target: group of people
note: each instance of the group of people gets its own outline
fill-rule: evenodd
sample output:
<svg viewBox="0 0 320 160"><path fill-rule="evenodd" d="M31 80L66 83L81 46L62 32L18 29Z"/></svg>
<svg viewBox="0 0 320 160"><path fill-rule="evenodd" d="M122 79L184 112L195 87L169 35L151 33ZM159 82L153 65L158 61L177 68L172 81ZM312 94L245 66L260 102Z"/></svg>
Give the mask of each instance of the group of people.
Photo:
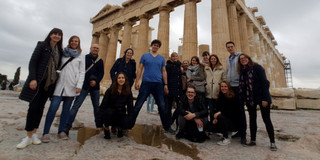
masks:
<svg viewBox="0 0 320 160"><path fill-rule="evenodd" d="M233 137L241 137L241 144L248 145L256 145L257 117L257 105L259 105L264 123L265 123L270 140L270 150L276 150L273 127L270 117L270 108L271 100L269 90L269 84L263 67L256 63L246 54L235 52L235 45L232 41L225 44L230 56L226 61L228 69L225 71L217 55L205 51L202 55L203 59L201 63L198 56L193 56L190 61L185 59L181 64L177 53L172 53L169 60L165 63L165 58L157 52L161 46L161 40L152 40L150 52L143 54L136 69L136 62L133 58L134 52L131 48L125 49L123 57L117 59L110 71L112 83L105 93L102 101L99 106L100 89L99 84L104 74L103 60L98 57L99 47L96 43L91 46L89 54L85 55L81 54L80 38L72 35L66 48L62 49L63 34L61 29L54 28L43 42L39 42L32 55L29 65L29 75L19 98L28 101L29 105L25 130L27 131L27 135L16 148L24 148L30 144L37 144L50 141L49 131L61 101L63 103L58 132L58 137L62 139L68 139L69 131L78 111L86 96L90 93L93 106L96 127L101 131L104 131L104 139L110 139L110 129L119 137L123 137L124 131L133 128L139 113L144 103L151 93L157 105L163 129L168 133L176 134L170 126L176 122L179 129L176 135L176 139L185 138L194 142L202 142L209 138L205 132L221 132L224 138L217 143L221 145L228 145L231 141L231 132L238 132ZM43 134L40 140L36 134L42 116L45 103L50 96L51 102L46 118ZM246 134L247 126L244 105L248 108L250 123L250 132L251 140L247 143ZM133 85L140 92L134 105L131 89ZM176 108L172 114L172 107L175 102Z"/></svg>

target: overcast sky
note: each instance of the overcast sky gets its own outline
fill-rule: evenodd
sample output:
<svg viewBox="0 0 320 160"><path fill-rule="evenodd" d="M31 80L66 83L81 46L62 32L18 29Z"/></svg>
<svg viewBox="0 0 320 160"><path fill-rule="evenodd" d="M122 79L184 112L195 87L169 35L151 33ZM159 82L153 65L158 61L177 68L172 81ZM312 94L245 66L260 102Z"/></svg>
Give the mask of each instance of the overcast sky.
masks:
<svg viewBox="0 0 320 160"><path fill-rule="evenodd" d="M92 24L89 23L90 18L95 16L107 3L117 5L121 5L124 0L21 0L2 0L0 4L0 73L7 75L9 79L12 79L17 68L22 66L21 73L21 79L26 79L28 72L28 63L38 40L42 41L53 27L57 27L62 29L64 33L64 45L65 47L70 36L75 35L80 36L83 53L88 54L91 41ZM256 14L256 16L262 15L278 43L277 49L282 53L291 61L293 81L294 88L302 87L305 88L320 88L320 58L317 47L320 41L320 0L308 0L304 1L296 0L245 0L249 7L257 6L259 10ZM211 20L210 16L211 12L211 0L203 0L197 5L198 13L198 38L199 44L207 44L211 45ZM183 19L184 5L176 8L170 15L170 47L171 51L177 51L177 46L181 44L179 40L183 35ZM152 39L157 38L157 27L159 19L157 14L150 21L150 26L155 28Z"/></svg>

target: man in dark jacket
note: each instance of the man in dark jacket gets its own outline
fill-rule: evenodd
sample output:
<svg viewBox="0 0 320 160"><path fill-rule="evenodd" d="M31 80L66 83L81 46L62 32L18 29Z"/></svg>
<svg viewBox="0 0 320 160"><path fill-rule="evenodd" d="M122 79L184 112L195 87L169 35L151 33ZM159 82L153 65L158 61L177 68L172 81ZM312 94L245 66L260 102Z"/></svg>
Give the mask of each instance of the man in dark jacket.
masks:
<svg viewBox="0 0 320 160"><path fill-rule="evenodd" d="M179 114L178 120L179 132L176 136L177 139L184 138L194 142L204 142L207 137L205 134L204 130L204 126L207 124L208 120L208 112L207 107L205 107L204 99L200 96L196 96L196 94L195 87L191 85L188 85L186 93L186 96L183 96L180 103L179 104L177 109Z"/></svg>
<svg viewBox="0 0 320 160"><path fill-rule="evenodd" d="M99 112L99 108L100 88L100 82L102 79L104 75L104 67L103 60L98 57L99 48L99 44L93 44L90 49L90 53L86 55L86 71L85 78L81 92L79 96L77 96L71 109L69 113L69 115L66 127L64 130L67 135L71 128L74 121L77 113L83 102L88 94L89 93L90 93L91 99L93 105L95 121L97 128L97 120Z"/></svg>

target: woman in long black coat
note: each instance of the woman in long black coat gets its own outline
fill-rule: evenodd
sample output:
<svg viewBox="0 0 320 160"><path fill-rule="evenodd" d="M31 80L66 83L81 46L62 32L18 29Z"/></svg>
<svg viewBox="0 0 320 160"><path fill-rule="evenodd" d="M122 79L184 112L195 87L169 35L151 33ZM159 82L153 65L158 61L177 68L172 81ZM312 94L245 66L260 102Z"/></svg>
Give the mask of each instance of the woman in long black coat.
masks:
<svg viewBox="0 0 320 160"><path fill-rule="evenodd" d="M21 149L31 144L40 144L41 142L36 134L35 134L39 126L43 112L44 107L47 100L50 95L51 97L55 87L55 83L57 79L57 75L56 71L58 67L61 60L63 34L61 29L55 28L50 31L50 32L44 41L38 43L33 53L29 63L29 74L25 84L21 93L19 97L22 100L29 102L29 107L26 120L26 124L25 129L27 132L27 137L23 138L21 142L16 147Z"/></svg>
<svg viewBox="0 0 320 160"><path fill-rule="evenodd" d="M239 55L238 64L238 71L240 75L239 82L239 94L241 102L246 104L249 113L250 127L251 142L247 145L256 145L257 120L257 105L259 105L263 121L265 124L266 128L270 141L270 149L274 151L278 149L275 144L274 131L273 125L271 121L270 114L270 110L271 98L269 90L269 82L267 79L264 68L260 65L252 61L251 57L243 53Z"/></svg>

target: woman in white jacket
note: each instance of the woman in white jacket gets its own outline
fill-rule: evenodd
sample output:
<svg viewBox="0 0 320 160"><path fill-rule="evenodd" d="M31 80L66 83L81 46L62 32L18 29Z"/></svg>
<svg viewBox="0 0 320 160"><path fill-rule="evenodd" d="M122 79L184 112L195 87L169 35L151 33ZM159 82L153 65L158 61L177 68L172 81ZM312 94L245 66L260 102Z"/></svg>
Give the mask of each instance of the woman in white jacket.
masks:
<svg viewBox="0 0 320 160"><path fill-rule="evenodd" d="M210 116L210 121L214 120L213 119L213 116L216 111L216 99L218 98L219 88L219 83L223 81L226 81L226 73L217 55L213 54L209 57L209 65L205 67L206 83L206 106L209 106Z"/></svg>
<svg viewBox="0 0 320 160"><path fill-rule="evenodd" d="M85 73L85 55L81 54L80 39L78 36L73 36L69 38L68 46L64 49L59 72L59 78L57 82L56 86L46 118L42 140L42 142L49 142L50 140L49 131L58 109L60 105L61 101L63 101L63 105L62 112L60 118L58 133L58 137L62 139L68 139L68 136L62 131L65 127L68 116L69 111L75 96L80 94L84 79Z"/></svg>

